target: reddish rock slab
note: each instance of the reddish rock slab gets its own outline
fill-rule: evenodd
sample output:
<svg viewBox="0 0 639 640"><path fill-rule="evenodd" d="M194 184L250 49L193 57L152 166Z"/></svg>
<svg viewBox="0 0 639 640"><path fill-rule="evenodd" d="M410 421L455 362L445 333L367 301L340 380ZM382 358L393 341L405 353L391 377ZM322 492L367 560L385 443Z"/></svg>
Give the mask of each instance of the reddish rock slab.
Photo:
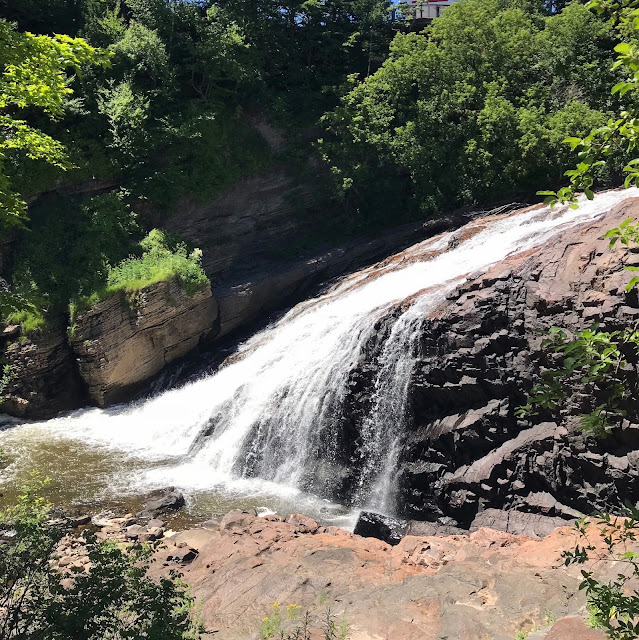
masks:
<svg viewBox="0 0 639 640"><path fill-rule="evenodd" d="M258 518L251 514L234 512L218 530L202 529L181 533L170 539L152 569L156 574L176 566L168 558L187 545L198 551L197 557L181 570L200 606L206 628L218 640L247 640L258 637L263 618L271 614L276 601L284 612L286 605L298 605L318 626L328 607L338 619L347 618L351 640L511 640L520 632L543 627L548 611L558 617L584 615L584 594L577 589L581 579L579 568L562 566L561 553L578 543L575 529L563 526L542 540L482 528L470 535L434 536L407 536L395 547L375 539L356 536L346 531L308 533L310 523L304 518Z"/></svg>
<svg viewBox="0 0 639 640"><path fill-rule="evenodd" d="M582 619L574 617L565 617L555 623L544 640L605 640L606 636L602 632L589 628Z"/></svg>

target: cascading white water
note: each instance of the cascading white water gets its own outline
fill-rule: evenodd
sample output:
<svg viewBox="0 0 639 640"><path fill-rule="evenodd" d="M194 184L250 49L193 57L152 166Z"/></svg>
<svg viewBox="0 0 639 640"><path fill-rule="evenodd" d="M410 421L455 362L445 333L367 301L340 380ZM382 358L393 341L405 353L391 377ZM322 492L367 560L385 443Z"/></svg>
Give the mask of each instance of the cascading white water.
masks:
<svg viewBox="0 0 639 640"><path fill-rule="evenodd" d="M443 301L447 293L467 278L512 254L540 245L557 231L597 217L621 201L639 194L637 189L604 193L575 210L563 208L527 210L501 219L475 223L475 232L452 248L453 233L422 243L406 254L405 260L366 270L343 281L322 296L299 305L274 324L245 343L234 358L217 372L148 400L103 410L88 409L35 425L20 425L0 434L0 442L23 431L30 436L78 441L89 447L107 448L146 462L148 470L121 481L119 485L152 486L174 484L188 490L203 490L217 486L242 487L244 483L265 483L274 491L306 491L326 496L339 495L348 472L352 474L350 493L356 505L392 510L394 466L399 453L407 390L416 355L414 347L424 315ZM376 355L373 395L358 431L357 457L351 461L341 459L340 440L344 437L345 411L352 371L361 364L367 346L377 338L376 322L394 309L396 317ZM398 313L398 302L412 301ZM360 468L348 471L348 465L356 464Z"/></svg>
<svg viewBox="0 0 639 640"><path fill-rule="evenodd" d="M392 513L396 500L396 485L395 478L403 428L406 418L406 404L408 389L417 355L417 343L425 312L443 301L442 292L438 290L421 296L395 321L376 364L378 368L374 386L373 403L362 427L362 444L360 456L364 463L353 501L361 505L366 504L381 512Z"/></svg>

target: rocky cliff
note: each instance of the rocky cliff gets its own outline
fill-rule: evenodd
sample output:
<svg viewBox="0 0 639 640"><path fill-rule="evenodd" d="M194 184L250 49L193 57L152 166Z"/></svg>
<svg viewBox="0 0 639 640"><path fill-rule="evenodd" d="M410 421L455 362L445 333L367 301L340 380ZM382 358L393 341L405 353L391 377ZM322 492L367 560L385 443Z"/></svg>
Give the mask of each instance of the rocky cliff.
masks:
<svg viewBox="0 0 639 640"><path fill-rule="evenodd" d="M53 331L24 338L19 338L19 327L13 325L0 334L0 344L2 348L4 361L10 365L10 378L3 392L5 398L0 407L0 412L23 418L45 418L62 411L77 407L84 399L81 381L76 368L70 347L63 330Z"/></svg>
<svg viewBox="0 0 639 640"><path fill-rule="evenodd" d="M619 508L626 500L639 501L639 429L637 408L632 402L626 423L601 442L578 431L579 405L571 406L558 424L545 415L524 422L515 416L547 360L541 344L551 326L581 329L597 322L608 331L633 326L639 316L637 293L624 291L629 277L623 266L639 264L638 251L624 247L611 251L602 235L628 217L639 217L639 199L631 199L597 220L554 235L545 245L512 257L481 274L474 274L424 320L417 347L419 356L409 384L408 415L398 473L400 510L407 517L470 526L478 515L489 509L504 509L569 519L580 513ZM360 409L371 389L377 345L372 344L367 360L353 370L350 439L356 441ZM393 257L393 261L413 259L420 247ZM379 333L386 331L384 321L380 322ZM505 515L499 528L508 528ZM346 450L344 460L356 454Z"/></svg>
<svg viewBox="0 0 639 640"><path fill-rule="evenodd" d="M77 315L70 341L80 374L92 402L102 406L130 398L140 384L159 372L167 364L184 356L211 332L218 315L217 305L209 287L190 296L176 280L152 285L132 295L114 295Z"/></svg>
<svg viewBox="0 0 639 640"><path fill-rule="evenodd" d="M350 242L308 257L295 260L257 261L231 270L224 280L191 298L173 284L162 283L138 294L129 302L125 297L115 296L82 313L75 322L69 347L65 328L55 328L43 335L35 333L6 352L5 360L12 365L15 378L7 389L7 399L2 406L2 412L25 418L49 418L66 409L78 408L89 402L103 406L131 398L143 385L166 365L192 351L204 338L213 341L241 328L266 322L268 315L288 302L297 302L321 283L439 231L460 225L470 214L458 214L418 224L409 224L373 237ZM51 378L51 373L61 370L68 373ZM18 342L15 327L10 333Z"/></svg>

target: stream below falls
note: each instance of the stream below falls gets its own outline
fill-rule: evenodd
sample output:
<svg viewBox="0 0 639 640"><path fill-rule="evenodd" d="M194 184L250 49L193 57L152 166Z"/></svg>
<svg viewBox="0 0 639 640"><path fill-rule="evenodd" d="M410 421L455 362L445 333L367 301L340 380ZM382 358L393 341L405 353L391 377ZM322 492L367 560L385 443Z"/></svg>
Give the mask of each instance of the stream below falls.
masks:
<svg viewBox="0 0 639 640"><path fill-rule="evenodd" d="M407 396L424 316L445 302L446 295L465 280L509 256L539 246L557 232L599 216L624 199L637 196L637 189L603 193L574 211L567 207L527 209L504 217L476 220L462 229L420 243L393 258L344 278L323 294L296 306L279 320L248 340L215 372L149 398L105 409L87 408L41 423L24 423L8 418L0 422L0 448L5 454L0 472L1 503L10 502L32 468L52 478L46 493L53 502L78 511L110 506L134 510L143 495L151 489L173 485L183 490L188 500L187 514L197 519L220 515L238 507L255 507L261 512L302 512L327 524L351 527L361 508L392 514L399 508L394 478L407 422ZM365 361L375 371L357 420L352 415L351 373Z"/></svg>

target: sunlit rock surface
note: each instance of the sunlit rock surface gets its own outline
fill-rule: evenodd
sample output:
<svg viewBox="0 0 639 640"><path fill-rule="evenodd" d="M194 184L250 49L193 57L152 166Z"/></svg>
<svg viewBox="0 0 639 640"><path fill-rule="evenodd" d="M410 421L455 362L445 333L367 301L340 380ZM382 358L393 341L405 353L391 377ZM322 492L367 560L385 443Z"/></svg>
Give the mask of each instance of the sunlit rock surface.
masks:
<svg viewBox="0 0 639 640"><path fill-rule="evenodd" d="M177 281L157 283L138 292L129 300L125 294L112 296L78 315L70 340L81 376L88 389L89 398L94 403L102 406L131 397L137 386L156 374L167 364L186 355L210 332L217 317L217 306L209 287L190 296Z"/></svg>
<svg viewBox="0 0 639 640"><path fill-rule="evenodd" d="M471 534L443 537L407 536L395 547L378 540L360 537L334 527L311 527L294 519L271 516L260 518L238 511L224 518L219 528L189 530L167 540L167 548L160 551L152 570L155 576L176 567L176 551L192 550L188 561L177 563L201 606L202 617L210 636L224 640L258 638L263 617L271 615L275 601L284 612L290 603L309 611L316 627L329 608L338 621L346 616L352 640L390 639L395 640L511 640L520 632L540 631L536 638L545 638L556 619L557 631L550 638L579 638L597 640L605 636L584 627L585 600L578 588L581 568L565 568L560 561L561 551L574 548L577 538L573 528L562 527L541 541L483 528ZM573 635L557 635L570 627ZM576 620L559 620L570 613ZM582 630L583 635L574 635L574 629ZM296 623L286 623L290 631Z"/></svg>

